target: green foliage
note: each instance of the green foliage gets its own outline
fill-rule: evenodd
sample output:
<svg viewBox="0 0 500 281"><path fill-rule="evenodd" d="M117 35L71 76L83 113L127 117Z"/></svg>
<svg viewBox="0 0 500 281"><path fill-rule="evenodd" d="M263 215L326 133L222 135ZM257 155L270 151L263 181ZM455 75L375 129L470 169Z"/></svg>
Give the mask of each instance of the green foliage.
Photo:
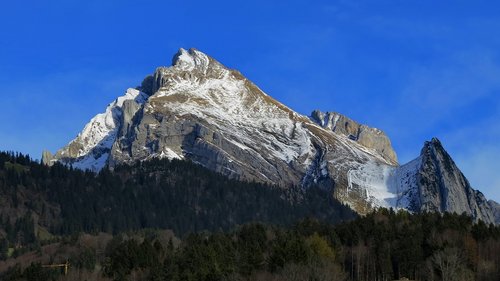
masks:
<svg viewBox="0 0 500 281"><path fill-rule="evenodd" d="M325 259L328 260L333 260L334 258L334 254L333 250L329 245L327 241L316 233L312 234L314 235L307 237L306 242L309 247L312 251L312 256L317 258L321 260Z"/></svg>
<svg viewBox="0 0 500 281"><path fill-rule="evenodd" d="M89 248L85 248L80 250L80 252L75 256L70 259L70 264L75 267L77 268L84 269L89 271L93 271L95 269L96 265L96 254L94 249Z"/></svg>
<svg viewBox="0 0 500 281"><path fill-rule="evenodd" d="M246 224L230 232L200 233L188 235L176 249L171 245L154 247L159 241L136 242L132 240L113 242L108 255L109 263L115 265L109 272L114 279L127 278L134 271L146 272L147 280L345 280L393 280L405 277L415 280L449 280L449 276L463 280L495 281L500 272L493 264L500 259L500 238L497 227L489 228L477 241L472 235L478 226L460 215L418 214L381 210L350 222L333 225L310 219L304 220L288 228L274 227L261 224ZM144 252L155 259L147 262L139 261ZM442 263L454 265L452 270ZM158 247L163 250L153 252ZM478 267L488 272L479 271Z"/></svg>

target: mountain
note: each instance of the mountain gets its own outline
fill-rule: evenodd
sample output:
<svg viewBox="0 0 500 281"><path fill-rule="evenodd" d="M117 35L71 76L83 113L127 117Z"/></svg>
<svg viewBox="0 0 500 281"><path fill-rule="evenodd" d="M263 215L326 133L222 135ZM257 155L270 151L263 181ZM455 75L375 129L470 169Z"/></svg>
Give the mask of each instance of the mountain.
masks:
<svg viewBox="0 0 500 281"><path fill-rule="evenodd" d="M147 76L138 89L131 89L108 106L105 112L94 117L77 137L53 156L47 152L43 152L43 162L47 164L58 162L78 168L97 171L108 165L112 170L116 165L154 158L186 159L234 179L278 185L284 188L298 186L306 189L314 185L329 191L342 202L348 204L359 213L364 214L377 207L394 207L416 211L465 212L474 218L494 222L493 209L481 193L473 189L437 140L426 142L420 157L400 167L389 139L383 131L360 124L338 113L314 111L310 116L301 115L266 94L239 72L228 68L209 56L195 49L181 49L173 58L171 67L160 67L151 75Z"/></svg>
<svg viewBox="0 0 500 281"><path fill-rule="evenodd" d="M426 142L419 158L415 160L417 169L415 174L410 174L412 179L410 185L399 182L399 187L403 189L407 187L415 186L417 188L409 188L405 195L408 203L408 209L414 211L454 212L460 214L465 213L470 215L476 219L480 219L486 222L495 222L494 209L481 192L473 189L466 178L456 165L449 154L447 153L438 139L434 138L430 141ZM405 179L409 177L398 177L401 179Z"/></svg>

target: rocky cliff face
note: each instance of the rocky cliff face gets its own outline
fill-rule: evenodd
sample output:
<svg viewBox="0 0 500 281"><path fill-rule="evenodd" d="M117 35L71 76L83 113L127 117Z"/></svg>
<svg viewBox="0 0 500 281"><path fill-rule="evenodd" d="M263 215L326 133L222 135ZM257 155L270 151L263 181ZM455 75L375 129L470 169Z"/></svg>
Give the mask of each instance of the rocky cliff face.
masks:
<svg viewBox="0 0 500 281"><path fill-rule="evenodd" d="M365 125L360 124L353 120L341 114L334 112L328 112L324 113L318 110L314 110L311 115L311 120L312 120L324 128L345 136L352 140L353 140L366 147L373 149L378 152L381 156L392 164L396 165L398 163L396 154L392 147L390 140L384 132L378 129L369 127Z"/></svg>
<svg viewBox="0 0 500 281"><path fill-rule="evenodd" d="M435 138L425 144L421 152L421 164L417 172L416 176L418 192L412 198L412 204L411 208L415 211L428 211L465 213L471 216L475 219L480 219L487 222L495 222L494 211L482 193L472 188L468 181L445 150L439 140Z"/></svg>
<svg viewBox="0 0 500 281"><path fill-rule="evenodd" d="M378 206L425 210L434 208L438 211L469 211L479 218L492 219L483 209L482 197L473 191L465 191L465 195L449 196L455 189L447 186L458 182L463 183L453 169L446 170L449 160L424 155L404 166L398 166L396 155L387 136L380 130L363 125L337 113L322 113L316 110L310 118L297 113L266 94L237 71L229 69L205 54L195 49L181 50L173 58L172 67L158 67L153 74L146 77L139 90L129 89L126 94L109 105L105 112L94 117L77 137L53 156L45 152L45 164L57 161L83 169L87 168L95 170L154 157L188 159L227 176L243 180L261 181L286 187L295 186L305 188L314 185L330 190L334 196L346 203L360 213L365 213ZM428 182L419 186L422 177L420 167L426 167ZM443 185L433 186L435 182L443 177ZM457 207L466 201L468 207ZM439 196L432 193L437 188ZM427 159L439 159L432 163Z"/></svg>

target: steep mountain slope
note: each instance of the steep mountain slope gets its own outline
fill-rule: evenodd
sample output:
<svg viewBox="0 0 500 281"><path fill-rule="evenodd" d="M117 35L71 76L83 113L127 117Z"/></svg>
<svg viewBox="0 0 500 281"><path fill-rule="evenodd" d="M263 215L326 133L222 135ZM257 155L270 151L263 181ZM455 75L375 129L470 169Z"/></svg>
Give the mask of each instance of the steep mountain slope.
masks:
<svg viewBox="0 0 500 281"><path fill-rule="evenodd" d="M389 178L389 185L395 190L401 191L400 202L400 206L413 211L454 212L460 214L465 213L471 216L475 219L480 219L486 222L495 222L494 211L482 193L472 188L468 181L445 150L438 139L434 138L430 141L426 141L419 157L411 162L396 169Z"/></svg>
<svg viewBox="0 0 500 281"><path fill-rule="evenodd" d="M110 105L105 113L95 116L75 140L52 156L44 152L44 162L59 161L82 169L87 168L99 170L107 164L112 168L118 164L159 157L187 159L232 178L276 184L286 188L292 185L306 188L315 185L330 191L340 200L363 214L378 206L402 208L413 210L465 211L475 217L491 221L491 209L485 210L482 198L471 189L465 179L452 181L462 175L454 165L451 169L440 169L441 165L447 164L449 156L443 150L442 157L431 163L425 152L417 159L403 166L398 166L396 155L387 136L380 130L363 125L337 113L324 113L316 111L309 117L297 113L270 97L237 71L228 69L214 59L195 49L186 50L180 49L173 59L172 66L159 68L144 80L139 90L129 89L126 95ZM450 199L434 200L429 189L443 191L439 196ZM430 185L438 179L444 180L439 190ZM449 192L466 192L467 196L462 195L450 196ZM452 188L458 181L461 185Z"/></svg>
<svg viewBox="0 0 500 281"><path fill-rule="evenodd" d="M435 138L426 143L421 153L422 163L418 176L418 182L419 192L418 196L414 197L414 206L420 205L420 210L430 211L453 212L460 214L465 212L474 218L489 222L495 222L493 211L483 194L476 190L472 189L468 181L455 164L451 157L444 149L440 141Z"/></svg>

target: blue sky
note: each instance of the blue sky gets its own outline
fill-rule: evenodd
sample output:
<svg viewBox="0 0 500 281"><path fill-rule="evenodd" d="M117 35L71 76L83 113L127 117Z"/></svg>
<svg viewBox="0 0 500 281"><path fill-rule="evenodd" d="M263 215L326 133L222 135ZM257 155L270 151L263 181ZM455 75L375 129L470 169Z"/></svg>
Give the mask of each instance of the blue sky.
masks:
<svg viewBox="0 0 500 281"><path fill-rule="evenodd" d="M161 65L169 65L176 49L194 47L214 57L229 67L238 69L269 94L302 114L308 114L314 109L340 112L363 123L383 129L390 137L402 163L418 156L424 141L437 136L475 187L491 198L500 201L500 174L497 167L500 153L500 5L495 1L367 1L117 1L77 0L47 1L5 1L0 6L0 74L2 109L0 113L0 149L20 151L39 159L42 149L54 151L63 146L79 132L87 121L128 88L140 84L142 78Z"/></svg>

